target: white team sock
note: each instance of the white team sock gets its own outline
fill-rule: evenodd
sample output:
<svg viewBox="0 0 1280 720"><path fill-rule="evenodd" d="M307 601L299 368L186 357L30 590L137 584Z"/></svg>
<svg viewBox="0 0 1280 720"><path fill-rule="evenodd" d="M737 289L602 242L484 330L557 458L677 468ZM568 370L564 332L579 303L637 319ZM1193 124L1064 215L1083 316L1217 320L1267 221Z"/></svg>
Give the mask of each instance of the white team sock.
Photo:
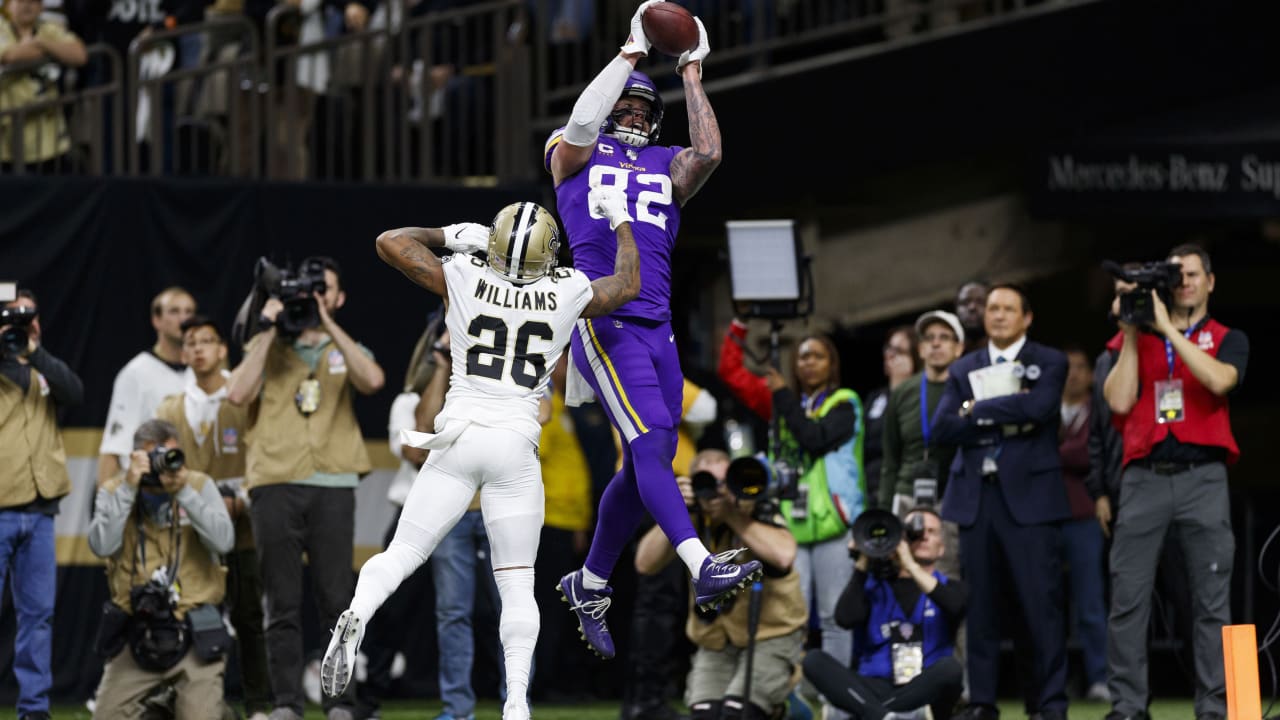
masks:
<svg viewBox="0 0 1280 720"><path fill-rule="evenodd" d="M594 574L588 569L583 567L583 585L586 589L595 590L604 589L607 585L607 578L603 578Z"/></svg>
<svg viewBox="0 0 1280 720"><path fill-rule="evenodd" d="M534 596L534 570L530 568L495 569L494 575L502 605L500 620L500 637L505 657L508 705L527 706L527 695L531 662L539 630L540 616Z"/></svg>
<svg viewBox="0 0 1280 720"><path fill-rule="evenodd" d="M704 561L710 554L706 548L698 538L690 538L677 545L676 551L681 560L685 563L695 581L699 579L701 567Z"/></svg>

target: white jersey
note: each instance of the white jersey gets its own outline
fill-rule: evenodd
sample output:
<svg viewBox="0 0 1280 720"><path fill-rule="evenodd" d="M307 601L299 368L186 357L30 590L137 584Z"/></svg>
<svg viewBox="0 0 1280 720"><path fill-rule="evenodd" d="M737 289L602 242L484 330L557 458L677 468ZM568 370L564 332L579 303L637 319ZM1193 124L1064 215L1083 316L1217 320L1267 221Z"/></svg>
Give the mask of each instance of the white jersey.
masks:
<svg viewBox="0 0 1280 720"><path fill-rule="evenodd" d="M442 258L449 303L446 319L451 344L451 385L436 425L439 431L450 417L486 426L516 430L537 444L541 429L537 421L539 401L546 389L549 375L568 343L576 321L593 296L590 280L579 270L560 268L532 283L517 286L490 270L483 260L463 253Z"/></svg>
<svg viewBox="0 0 1280 720"><path fill-rule="evenodd" d="M175 368L148 351L143 351L130 360L116 376L99 453L117 455L122 468L127 468L133 447L133 434L142 423L153 418L162 400L171 394L183 394L187 384L186 377L192 373L185 367Z"/></svg>

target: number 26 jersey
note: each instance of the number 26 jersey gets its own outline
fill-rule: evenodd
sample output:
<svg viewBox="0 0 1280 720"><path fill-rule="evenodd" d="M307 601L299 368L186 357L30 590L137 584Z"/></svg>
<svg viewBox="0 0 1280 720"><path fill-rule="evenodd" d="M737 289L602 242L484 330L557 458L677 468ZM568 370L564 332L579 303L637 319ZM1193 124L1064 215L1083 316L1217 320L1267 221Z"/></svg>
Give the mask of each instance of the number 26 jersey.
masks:
<svg viewBox="0 0 1280 720"><path fill-rule="evenodd" d="M484 261L474 256L459 253L442 258L449 303L446 319L450 337L451 357L450 388L436 428L443 427L442 419L455 418L486 426L510 429L526 435L536 446L541 430L537 420L539 402L547 386L549 375L568 343L576 321L593 296L591 281L581 271L558 267L539 280L518 286L489 269Z"/></svg>

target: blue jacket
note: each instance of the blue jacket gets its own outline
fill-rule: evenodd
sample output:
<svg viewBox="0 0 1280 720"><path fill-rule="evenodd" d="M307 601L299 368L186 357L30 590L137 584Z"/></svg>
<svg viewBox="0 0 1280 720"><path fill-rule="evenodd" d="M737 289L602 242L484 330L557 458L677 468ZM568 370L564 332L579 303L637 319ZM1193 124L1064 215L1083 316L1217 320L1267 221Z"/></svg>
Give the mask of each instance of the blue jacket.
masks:
<svg viewBox="0 0 1280 720"><path fill-rule="evenodd" d="M934 415L931 443L959 447L950 470L942 516L962 526L972 525L978 513L983 479L982 466L986 457L994 456L998 466L998 483L1013 519L1022 525L1059 521L1071 516L1061 473L1058 446L1061 398L1067 370L1066 355L1055 349L1027 340L1016 358L1025 370L1020 393L976 402L968 418L958 415L963 402L974 397L968 373L990 365L990 356L985 346L960 358L950 366L948 383Z"/></svg>
<svg viewBox="0 0 1280 720"><path fill-rule="evenodd" d="M929 667L942 658L951 656L953 652L950 629L941 610L922 592L909 618L897 601L891 582L870 576L864 586L869 608L868 620L859 631L855 646L860 650L858 673L864 676L892 679L893 675L891 628L896 622L904 635L911 633L905 640L922 642L924 667ZM946 576L935 570L932 574L942 585L948 582Z"/></svg>

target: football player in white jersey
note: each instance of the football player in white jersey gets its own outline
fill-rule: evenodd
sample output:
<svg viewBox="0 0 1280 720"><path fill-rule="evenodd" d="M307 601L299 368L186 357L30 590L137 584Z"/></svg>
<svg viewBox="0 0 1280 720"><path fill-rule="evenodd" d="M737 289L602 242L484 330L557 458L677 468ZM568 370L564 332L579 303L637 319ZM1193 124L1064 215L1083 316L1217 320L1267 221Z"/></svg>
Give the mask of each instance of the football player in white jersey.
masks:
<svg viewBox="0 0 1280 720"><path fill-rule="evenodd" d="M379 256L419 285L444 297L451 343L452 381L432 434L405 432L405 443L432 450L412 487L390 546L363 565L350 608L339 617L322 664L322 690L331 695L342 693L350 680L365 625L398 585L424 563L479 490L501 604L500 634L506 661L507 695L503 719L528 719L527 691L530 666L540 622L534 595L534 563L545 511L537 446L540 430L536 414L549 377L579 318L606 315L637 296L640 288L639 262L624 194L613 187L591 189L590 206L617 231L615 274L591 281L578 270L555 267L559 238L556 222L548 211L530 202L515 203L500 210L489 228L471 222L438 228L404 228L385 232L376 239ZM452 249L455 254L438 259L428 248ZM487 260L468 254L487 247Z"/></svg>

